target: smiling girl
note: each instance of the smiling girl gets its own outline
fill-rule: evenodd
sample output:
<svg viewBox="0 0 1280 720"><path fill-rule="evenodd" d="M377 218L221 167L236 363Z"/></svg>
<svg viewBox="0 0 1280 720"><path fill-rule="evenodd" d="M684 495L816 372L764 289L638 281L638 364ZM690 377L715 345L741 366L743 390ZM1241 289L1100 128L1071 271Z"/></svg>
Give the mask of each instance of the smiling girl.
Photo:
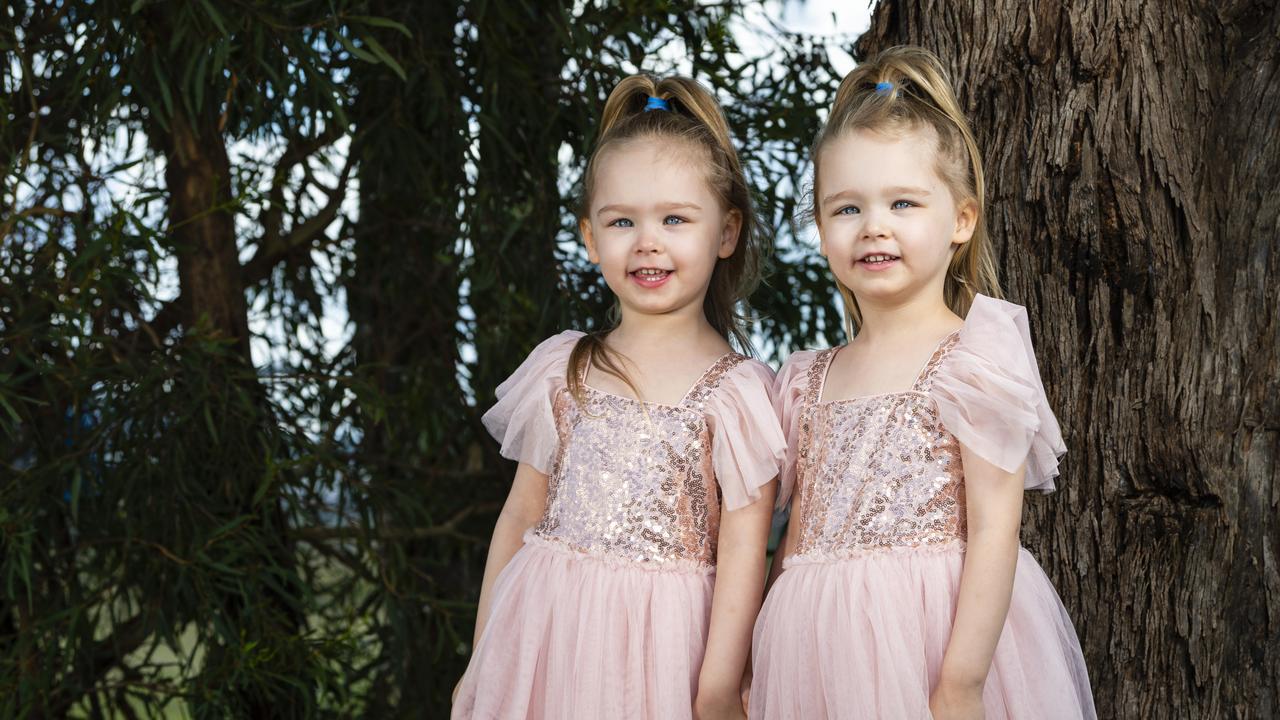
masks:
<svg viewBox="0 0 1280 720"><path fill-rule="evenodd" d="M1093 718L1094 709L1081 651L1072 625L1048 578L1018 540L1024 489L1052 490L1064 444L1043 390L1023 307L1000 300L985 220L983 173L978 149L937 58L920 48L894 48L859 66L843 81L815 148L814 213L824 253L846 305L852 338L844 347L794 353L779 372L776 396L789 444L782 494L794 488L789 527L770 579L776 577L756 625L750 708L752 718L1029 718Z"/></svg>
<svg viewBox="0 0 1280 720"><path fill-rule="evenodd" d="M454 718L647 718L744 717L740 687L764 578L765 544L785 443L768 395L773 373L764 365L733 350L749 347L739 311L757 278L760 250L748 188L722 112L710 93L690 79L631 76L615 87L604 108L599 140L587 168L579 226L590 258L617 299L617 325L597 333L567 331L542 342L497 392L498 402L483 418L507 458L519 461L514 483L494 530L479 603L474 656L455 693Z"/></svg>

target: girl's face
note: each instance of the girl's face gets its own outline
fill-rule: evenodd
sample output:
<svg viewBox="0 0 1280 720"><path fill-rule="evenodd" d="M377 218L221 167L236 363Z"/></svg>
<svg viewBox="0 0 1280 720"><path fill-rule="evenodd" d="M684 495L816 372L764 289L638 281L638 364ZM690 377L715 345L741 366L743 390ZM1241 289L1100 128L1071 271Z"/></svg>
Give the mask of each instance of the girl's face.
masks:
<svg viewBox="0 0 1280 720"><path fill-rule="evenodd" d="M824 146L819 165L817 215L822 254L827 257L833 274L862 302L897 304L916 297L921 291L936 291L940 297L949 263L956 247L972 238L978 214L972 201L956 202L944 180L937 174L936 137L930 128L891 134L862 130L847 133Z"/></svg>
<svg viewBox="0 0 1280 720"><path fill-rule="evenodd" d="M608 149L598 161L589 215L578 223L592 262L598 263L606 282L621 303L625 320L628 313L658 315L682 312L702 312L702 304L717 260L733 255L742 219L738 211L724 209L706 179L703 150L689 144L643 139L625 142Z"/></svg>

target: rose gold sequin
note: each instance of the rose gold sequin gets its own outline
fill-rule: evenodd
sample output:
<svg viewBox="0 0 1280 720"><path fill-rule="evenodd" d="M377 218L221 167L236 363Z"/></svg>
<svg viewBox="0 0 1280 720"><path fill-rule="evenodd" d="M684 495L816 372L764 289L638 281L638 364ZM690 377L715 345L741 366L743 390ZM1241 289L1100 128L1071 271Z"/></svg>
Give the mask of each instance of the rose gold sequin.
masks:
<svg viewBox="0 0 1280 720"><path fill-rule="evenodd" d="M586 407L579 407L566 388L560 391L553 402L560 445L548 479L547 506L542 519L532 532L535 537L573 550L613 561L667 565L675 569L700 568L704 571L714 566L720 517L719 493L712 466L710 430L704 415L705 403L726 373L747 358L729 353L712 365L677 405L642 402L585 386Z"/></svg>
<svg viewBox="0 0 1280 720"><path fill-rule="evenodd" d="M966 539L963 475L958 442L942 425L928 390L944 356L959 341L957 332L943 340L908 391L824 402L819 398L835 348L818 353L806 374L797 463L798 513L792 520L802 523L795 560L850 556L877 549L951 545Z"/></svg>

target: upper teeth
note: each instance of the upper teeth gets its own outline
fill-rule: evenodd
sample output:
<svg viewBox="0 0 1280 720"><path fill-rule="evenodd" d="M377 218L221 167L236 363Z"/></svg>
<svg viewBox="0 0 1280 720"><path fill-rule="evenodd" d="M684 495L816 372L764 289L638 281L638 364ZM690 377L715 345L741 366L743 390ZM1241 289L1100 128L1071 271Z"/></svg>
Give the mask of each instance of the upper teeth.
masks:
<svg viewBox="0 0 1280 720"><path fill-rule="evenodd" d="M872 255L864 258L865 261L875 262L886 261L894 259L894 256L884 255Z"/></svg>
<svg viewBox="0 0 1280 720"><path fill-rule="evenodd" d="M668 271L659 269L651 268L643 268L635 272L640 275L645 275L654 276L666 274Z"/></svg>

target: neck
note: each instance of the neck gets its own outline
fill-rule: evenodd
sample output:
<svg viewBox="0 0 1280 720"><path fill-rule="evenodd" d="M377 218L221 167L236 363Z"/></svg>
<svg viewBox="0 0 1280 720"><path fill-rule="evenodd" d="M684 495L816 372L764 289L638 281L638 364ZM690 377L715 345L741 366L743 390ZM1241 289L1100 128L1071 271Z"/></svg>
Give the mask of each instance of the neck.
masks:
<svg viewBox="0 0 1280 720"><path fill-rule="evenodd" d="M903 299L878 300L857 298L862 321L857 336L868 342L895 341L919 335L926 332L932 335L953 328L959 319L944 302L940 293L918 293L914 296Z"/></svg>
<svg viewBox="0 0 1280 720"><path fill-rule="evenodd" d="M700 303L690 305L673 312L660 314L649 314L628 310L624 305L620 324L610 334L610 344L628 355L628 349L670 347L674 345L693 346L706 342L710 336L720 337L707 320Z"/></svg>

